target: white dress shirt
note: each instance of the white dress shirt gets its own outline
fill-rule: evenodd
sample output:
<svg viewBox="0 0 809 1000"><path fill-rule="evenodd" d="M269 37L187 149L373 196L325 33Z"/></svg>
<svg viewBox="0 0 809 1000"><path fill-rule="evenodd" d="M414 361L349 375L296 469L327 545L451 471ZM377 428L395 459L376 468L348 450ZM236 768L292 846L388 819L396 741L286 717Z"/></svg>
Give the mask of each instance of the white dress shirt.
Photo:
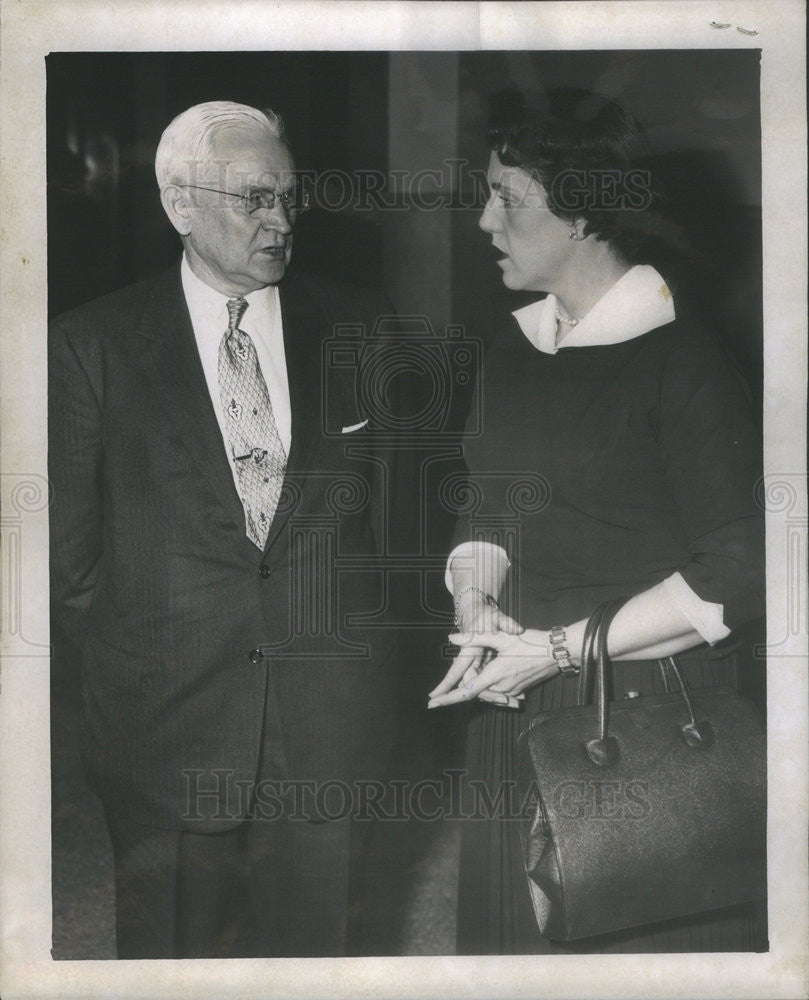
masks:
<svg viewBox="0 0 809 1000"><path fill-rule="evenodd" d="M513 313L523 333L536 349L554 355L560 347L569 348L615 344L633 339L676 319L671 293L659 273L650 265L636 265L623 275L574 327L566 327L556 320L557 298L552 294ZM668 597L706 641L713 644L731 633L723 621L723 605L702 600L693 590L678 571L663 581ZM500 567L502 578L510 565L507 553L500 547L488 542L463 542L448 556L445 583L450 592L455 592L452 574L453 562L468 569L483 565Z"/></svg>
<svg viewBox="0 0 809 1000"><path fill-rule="evenodd" d="M284 346L280 300L277 286L268 286L242 296L248 303L238 327L250 336L256 348L260 368L266 384L279 435L288 456L291 444L291 407ZM232 469L234 481L238 488L237 472L226 435L224 414L222 409L219 390L218 365L220 343L229 326L227 304L229 297L213 289L196 276L183 255L181 266L182 285L208 389Z"/></svg>

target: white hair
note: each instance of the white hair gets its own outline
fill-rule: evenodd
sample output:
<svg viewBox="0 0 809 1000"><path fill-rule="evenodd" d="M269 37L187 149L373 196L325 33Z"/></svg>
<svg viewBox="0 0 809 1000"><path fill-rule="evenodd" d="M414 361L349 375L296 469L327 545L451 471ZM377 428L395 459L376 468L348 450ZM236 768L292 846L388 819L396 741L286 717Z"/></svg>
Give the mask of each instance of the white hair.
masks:
<svg viewBox="0 0 809 1000"><path fill-rule="evenodd" d="M240 127L260 133L270 138L285 140L283 119L279 115L269 109L262 111L246 105L227 101L212 101L195 105L175 117L163 132L156 151L155 170L158 185L161 191L168 185L187 181L192 167L207 160L211 154L213 141L217 133L229 127Z"/></svg>

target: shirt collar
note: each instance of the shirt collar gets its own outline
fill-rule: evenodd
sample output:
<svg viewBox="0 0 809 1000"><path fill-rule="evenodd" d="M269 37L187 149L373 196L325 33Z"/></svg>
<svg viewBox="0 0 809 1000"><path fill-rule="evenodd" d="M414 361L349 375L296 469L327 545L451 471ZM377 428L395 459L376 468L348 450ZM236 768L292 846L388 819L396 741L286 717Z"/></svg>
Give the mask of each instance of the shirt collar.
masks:
<svg viewBox="0 0 809 1000"><path fill-rule="evenodd" d="M623 275L596 303L580 321L568 331L557 345L556 297L552 294L513 313L524 334L534 347L545 353L554 354L561 348L610 345L634 339L675 319L675 310L671 293L660 274L651 265L636 265Z"/></svg>
<svg viewBox="0 0 809 1000"><path fill-rule="evenodd" d="M184 252L181 264L181 276L183 289L193 326L197 329L197 320L216 323L218 331L222 334L228 327L227 301L237 296L224 295L202 281L192 270ZM245 310L244 323L252 326L257 320L272 317L277 300L277 286L266 286L241 296L246 300L251 309Z"/></svg>

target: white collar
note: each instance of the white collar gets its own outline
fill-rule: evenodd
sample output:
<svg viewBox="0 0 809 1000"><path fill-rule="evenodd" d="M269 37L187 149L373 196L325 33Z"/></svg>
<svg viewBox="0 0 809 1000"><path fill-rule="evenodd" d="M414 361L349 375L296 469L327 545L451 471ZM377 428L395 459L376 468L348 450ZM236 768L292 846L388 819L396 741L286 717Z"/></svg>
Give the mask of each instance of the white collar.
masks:
<svg viewBox="0 0 809 1000"><path fill-rule="evenodd" d="M671 293L660 274L651 265L636 265L623 275L557 344L556 297L552 294L513 313L523 332L533 346L544 353L555 354L559 348L609 345L631 340L674 320L675 310Z"/></svg>
<svg viewBox="0 0 809 1000"><path fill-rule="evenodd" d="M216 323L216 328L220 337L222 330L227 329L228 316L226 303L237 296L229 296L221 293L207 284L194 273L184 252L181 264L181 276L184 293L194 327L197 328L196 317L205 318ZM245 321L252 326L262 326L256 321L263 320L265 325L273 316L277 301L277 286L267 286L253 291L242 296L252 308L245 315Z"/></svg>

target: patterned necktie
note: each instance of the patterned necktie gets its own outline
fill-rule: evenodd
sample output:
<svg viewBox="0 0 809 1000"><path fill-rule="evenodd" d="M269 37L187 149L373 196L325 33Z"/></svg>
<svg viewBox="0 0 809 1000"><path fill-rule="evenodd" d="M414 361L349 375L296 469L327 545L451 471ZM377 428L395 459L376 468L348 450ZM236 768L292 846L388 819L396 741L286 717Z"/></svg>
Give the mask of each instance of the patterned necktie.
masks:
<svg viewBox="0 0 809 1000"><path fill-rule="evenodd" d="M229 327L220 344L218 359L218 372L220 397L225 417L228 441L236 469L240 496L245 511L246 535L263 551L280 496L287 459L278 431L265 381L260 370L256 349L250 336L237 327L248 305L244 297L228 300Z"/></svg>

